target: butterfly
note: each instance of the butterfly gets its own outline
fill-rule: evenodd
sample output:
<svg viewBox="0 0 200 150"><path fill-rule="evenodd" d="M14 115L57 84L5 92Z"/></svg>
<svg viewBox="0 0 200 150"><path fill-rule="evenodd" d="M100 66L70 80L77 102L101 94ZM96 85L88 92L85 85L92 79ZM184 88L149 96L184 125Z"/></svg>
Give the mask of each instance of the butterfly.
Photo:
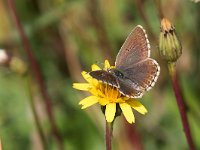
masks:
<svg viewBox="0 0 200 150"><path fill-rule="evenodd" d="M89 72L89 75L98 80L109 85L117 88L121 94L131 98L141 98L145 92L145 91L149 91L155 84L157 80L160 73L160 67L158 63L154 59L150 58L150 45L145 31L141 25L139 25L134 28L125 41L118 53L116 59L114 68L109 68L106 70L98 70Z"/></svg>

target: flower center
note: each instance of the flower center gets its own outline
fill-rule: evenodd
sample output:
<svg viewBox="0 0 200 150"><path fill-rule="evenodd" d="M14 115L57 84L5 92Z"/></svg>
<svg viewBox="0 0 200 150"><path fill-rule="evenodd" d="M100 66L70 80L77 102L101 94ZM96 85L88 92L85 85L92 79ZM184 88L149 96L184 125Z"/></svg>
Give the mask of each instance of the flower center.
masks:
<svg viewBox="0 0 200 150"><path fill-rule="evenodd" d="M126 99L118 90L117 88L109 85L108 84L100 83L99 86L100 95L101 97L106 99L111 103L117 103L124 102Z"/></svg>

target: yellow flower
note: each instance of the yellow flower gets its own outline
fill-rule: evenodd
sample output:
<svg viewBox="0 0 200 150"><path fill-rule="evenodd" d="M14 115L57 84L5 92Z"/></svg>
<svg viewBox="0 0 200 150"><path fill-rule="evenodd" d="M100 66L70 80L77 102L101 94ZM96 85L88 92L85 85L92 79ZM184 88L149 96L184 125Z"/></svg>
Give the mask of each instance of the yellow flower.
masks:
<svg viewBox="0 0 200 150"><path fill-rule="evenodd" d="M82 109L84 109L93 105L97 103L104 107L105 107L105 117L107 122L113 122L113 121L116 116L116 110L119 106L126 119L129 123L133 123L135 122L135 118L133 112L132 113L132 108L139 112L139 113L143 114L148 113L146 109L139 101L125 96L120 93L117 88L111 86L107 84L105 84L91 77L88 72L83 71L82 74L83 78L89 83L73 83L73 88L80 90L87 91L91 93L92 95L88 97L85 98L79 102L79 105L82 105ZM104 67L104 71L115 66L110 66L108 60L105 60ZM93 63L92 67L92 71L99 70L101 70L101 68Z"/></svg>

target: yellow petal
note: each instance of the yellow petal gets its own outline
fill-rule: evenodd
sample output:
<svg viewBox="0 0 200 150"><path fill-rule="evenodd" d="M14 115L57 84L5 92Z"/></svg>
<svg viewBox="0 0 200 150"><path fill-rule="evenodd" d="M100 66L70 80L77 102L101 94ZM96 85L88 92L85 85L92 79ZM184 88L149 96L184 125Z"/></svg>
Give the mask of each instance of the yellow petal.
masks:
<svg viewBox="0 0 200 150"><path fill-rule="evenodd" d="M112 122L114 119L116 111L116 103L110 103L106 105L105 115L107 122Z"/></svg>
<svg viewBox="0 0 200 150"><path fill-rule="evenodd" d="M92 105L97 103L99 99L98 97L94 96L91 96L87 97L79 102L79 105L83 105L81 109L84 109Z"/></svg>
<svg viewBox="0 0 200 150"><path fill-rule="evenodd" d="M89 74L90 73L84 72L86 71L82 71L81 73L83 77L87 82L91 83L93 79Z"/></svg>
<svg viewBox="0 0 200 150"><path fill-rule="evenodd" d="M99 101L100 105L104 106L108 104L109 102L109 100L105 98L99 98Z"/></svg>
<svg viewBox="0 0 200 150"><path fill-rule="evenodd" d="M91 81L91 84L96 87L97 85L98 87L99 81L98 80L93 78Z"/></svg>
<svg viewBox="0 0 200 150"><path fill-rule="evenodd" d="M91 67L92 71L101 70L101 68L95 64L94 63Z"/></svg>
<svg viewBox="0 0 200 150"><path fill-rule="evenodd" d="M120 97L116 99L116 103L122 103L126 101L127 99L127 97Z"/></svg>
<svg viewBox="0 0 200 150"><path fill-rule="evenodd" d="M126 101L129 105L140 113L143 114L147 113L147 110L139 101L131 99L127 101Z"/></svg>
<svg viewBox="0 0 200 150"><path fill-rule="evenodd" d="M89 91L92 95L97 96L98 96L98 90L97 92L96 88L92 87L94 88L89 89Z"/></svg>
<svg viewBox="0 0 200 150"><path fill-rule="evenodd" d="M95 79L90 76L89 73L88 73L84 71L82 71L82 75L87 82L94 86L97 86L99 82L97 82L99 81Z"/></svg>
<svg viewBox="0 0 200 150"><path fill-rule="evenodd" d="M80 90L87 91L91 88L91 85L87 83L73 83L73 88Z"/></svg>
<svg viewBox="0 0 200 150"><path fill-rule="evenodd" d="M127 103L119 103L121 109L126 119L129 123L134 123L135 122L135 118L131 108Z"/></svg>
<svg viewBox="0 0 200 150"><path fill-rule="evenodd" d="M105 70L108 70L106 69L110 68L110 64L108 60L105 60L104 65Z"/></svg>

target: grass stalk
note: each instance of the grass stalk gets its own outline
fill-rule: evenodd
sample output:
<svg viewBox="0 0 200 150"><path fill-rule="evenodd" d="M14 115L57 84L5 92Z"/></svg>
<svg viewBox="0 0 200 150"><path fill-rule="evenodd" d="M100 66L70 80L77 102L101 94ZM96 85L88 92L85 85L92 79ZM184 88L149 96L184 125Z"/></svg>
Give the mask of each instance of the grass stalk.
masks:
<svg viewBox="0 0 200 150"><path fill-rule="evenodd" d="M47 145L44 132L43 131L39 117L37 113L36 107L34 101L31 85L31 80L29 75L27 75L26 77L25 75L26 84L25 88L26 87L30 102L31 111L32 111L34 119L36 126L36 128L38 132L42 145L44 150L47 150Z"/></svg>
<svg viewBox="0 0 200 150"><path fill-rule="evenodd" d="M19 33L20 37L22 41L24 47L23 51L24 50L30 63L30 66L32 70L34 76L38 84L40 90L43 97L46 108L47 113L48 117L51 127L51 131L57 143L60 150L63 150L63 144L61 136L59 132L58 131L53 113L53 109L52 105L51 100L47 91L42 75L40 68L37 62L35 57L34 57L32 48L26 35L24 31L24 29L17 14L16 7L13 0L7 0L8 4L9 10L13 18L13 20Z"/></svg>

